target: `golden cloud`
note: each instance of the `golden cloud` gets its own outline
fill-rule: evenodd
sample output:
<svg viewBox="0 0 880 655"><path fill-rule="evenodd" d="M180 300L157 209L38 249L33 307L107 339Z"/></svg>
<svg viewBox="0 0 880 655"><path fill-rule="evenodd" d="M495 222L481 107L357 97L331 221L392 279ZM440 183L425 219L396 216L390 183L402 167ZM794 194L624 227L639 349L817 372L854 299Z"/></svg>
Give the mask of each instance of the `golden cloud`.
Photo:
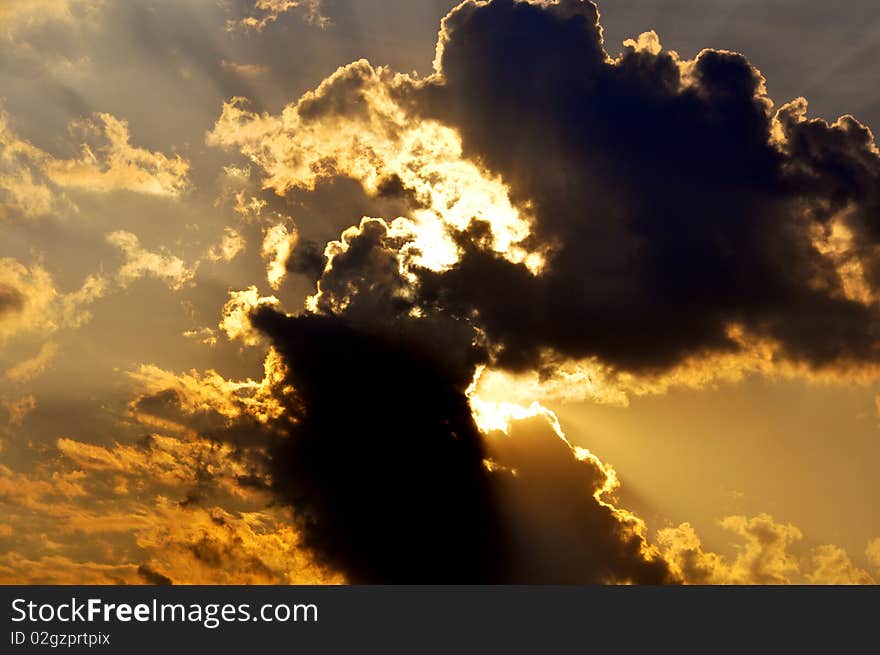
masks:
<svg viewBox="0 0 880 655"><path fill-rule="evenodd" d="M43 344L40 349L34 357L22 361L7 370L5 374L6 379L16 383L21 383L30 381L39 376L47 370L51 361L55 358L59 351L58 345L54 342L50 341Z"/></svg>
<svg viewBox="0 0 880 655"><path fill-rule="evenodd" d="M107 192L126 190L144 194L175 197L189 186L188 178L189 164L179 156L171 157L131 145L128 123L106 113L97 113L93 119L87 119L75 124L96 144L82 143L80 158L67 160L49 159L45 165L46 174L58 186L69 188L78 188L93 192Z"/></svg>
<svg viewBox="0 0 880 655"><path fill-rule="evenodd" d="M130 377L138 383L143 394L148 395L173 391L182 410L190 414L205 412L214 412L227 419L233 419L248 416L262 422L277 418L283 414L283 409L273 392L283 385L286 370L283 362L275 349L270 349L264 360L264 376L262 380L247 379L242 381L228 380L212 369L203 374L195 370L180 374L167 371L153 365L142 365L135 371L129 373Z"/></svg>
<svg viewBox="0 0 880 655"><path fill-rule="evenodd" d="M794 554L792 547L802 540L803 534L796 526L777 522L766 513L750 518L740 515L728 516L720 521L720 526L740 539L734 558L729 558L703 549L701 540L690 523L660 530L657 536L658 545L665 558L678 569L686 582L694 584L790 584L794 583L831 584L874 584L874 579L865 571L856 567L843 549L834 545L820 545L804 555Z"/></svg>
<svg viewBox="0 0 880 655"><path fill-rule="evenodd" d="M866 557L877 573L880 574L880 538L876 538L869 542L866 548L865 553Z"/></svg>
<svg viewBox="0 0 880 655"><path fill-rule="evenodd" d="M464 230L474 219L484 221L492 227L492 247L510 260L524 263L535 272L543 265L543 255L519 245L529 235L531 218L513 204L505 183L464 156L458 132L437 122L414 119L399 100L397 86L410 79L360 61L342 67L276 116L248 111L246 98L234 98L225 104L221 115L207 139L210 145L237 148L264 171L263 187L282 195L292 188L312 190L319 179L342 175L359 180L366 192L375 195L397 186L412 194L420 208L414 209L411 218L414 229L414 248L420 252L414 263L436 269L449 266L457 260L456 249L447 230Z"/></svg>
<svg viewBox="0 0 880 655"><path fill-rule="evenodd" d="M170 156L131 145L127 122L106 113L71 123L71 128L82 133L85 139L79 144L80 156L68 159L59 158L18 137L11 127L8 113L0 112L0 197L3 201L0 218L26 217L31 218L76 211L75 207L63 193L63 189L75 189L95 193L108 193L121 190L144 194L171 197L180 196L189 186L189 163L179 156Z"/></svg>
<svg viewBox="0 0 880 655"><path fill-rule="evenodd" d="M239 231L231 227L225 227L220 241L209 248L206 258L210 261L216 262L220 261L227 262L231 261L246 248L246 241Z"/></svg>
<svg viewBox="0 0 880 655"><path fill-rule="evenodd" d="M547 352L536 370L513 373L502 369L486 368L481 370L475 381L478 396L498 402L507 401L518 404L591 402L626 407L632 397L662 395L675 388L712 389L723 383L736 383L753 376L771 380L804 380L811 384L870 385L880 378L880 366L872 363L841 363L818 369L785 359L781 345L771 339L750 334L740 326L730 325L727 336L740 347L736 352L710 352L690 356L669 369L654 374L650 371L639 373L618 370L594 358L579 360L561 360L553 353ZM876 401L880 408L880 395Z"/></svg>
<svg viewBox="0 0 880 655"><path fill-rule="evenodd" d="M40 171L40 164L46 160L46 154L28 142L19 138L11 128L8 113L0 111L0 201L0 219L9 219L19 215L27 217L44 216L54 211L59 202L55 192L47 182Z"/></svg>
<svg viewBox="0 0 880 655"><path fill-rule="evenodd" d="M144 583L166 578L182 584L274 584L339 582L342 578L315 565L292 526L289 510L271 506L271 499L258 488L240 485L237 480L254 472L251 466L233 455L231 448L199 439L185 441L154 434L146 444L101 446L68 439L57 441L62 459L43 466L30 474L17 473L0 464L0 503L9 509L0 537L10 545L0 559L0 580L6 583ZM211 499L221 505L200 504Z"/></svg>
<svg viewBox="0 0 880 655"><path fill-rule="evenodd" d="M267 73L269 69L267 66L229 61L224 59L220 63L222 68L225 70L231 71L246 77L258 77Z"/></svg>
<svg viewBox="0 0 880 655"><path fill-rule="evenodd" d="M242 341L245 345L254 346L262 342L262 335L254 329L250 321L249 316L252 311L263 306L279 306L279 300L273 296L262 297L255 286L251 286L244 290L229 292L229 299L223 308L219 328L229 339Z"/></svg>
<svg viewBox="0 0 880 655"><path fill-rule="evenodd" d="M48 555L32 559L18 552L12 551L0 555L0 584L39 584L78 585L135 584L142 582L137 573L137 564L107 564L88 561L76 561L63 555Z"/></svg>
<svg viewBox="0 0 880 655"><path fill-rule="evenodd" d="M279 223L266 229L261 251L263 257L267 264L267 280L271 288L278 289L286 274L286 264L297 242L297 232L283 223Z"/></svg>
<svg viewBox="0 0 880 655"><path fill-rule="evenodd" d="M243 29L252 30L259 32L278 20L284 14L298 10L303 11L306 22L321 28L325 28L331 25L330 19L321 13L321 0L256 0L252 10L252 14L238 20L230 20L227 24L227 30Z"/></svg>
<svg viewBox="0 0 880 655"><path fill-rule="evenodd" d="M37 405L37 398L32 394L28 394L18 398L2 401L3 406L6 408L9 415L8 424L12 426L21 425L24 419Z"/></svg>
<svg viewBox="0 0 880 655"><path fill-rule="evenodd" d="M62 293L57 290L52 275L39 263L29 267L12 258L0 258L0 296L6 299L5 306L0 304L0 343L17 336L25 335L48 336L64 328L76 328L89 321L91 317L88 306L106 293L107 284L103 277L89 276L78 290L68 293ZM50 351L37 356L42 360L47 360L52 356Z"/></svg>
<svg viewBox="0 0 880 655"><path fill-rule="evenodd" d="M300 537L292 527L292 517L283 510L268 510L233 514L217 507L206 509L164 504L158 507L159 520L148 529L137 533L138 546L149 553L149 566L180 584L320 584L345 582L342 577L317 565L302 545Z"/></svg>
<svg viewBox="0 0 880 655"><path fill-rule="evenodd" d="M163 247L158 251L151 251L142 247L137 236L130 232L121 230L108 233L106 241L120 249L124 253L125 261L117 273L118 282L123 286L127 286L134 281L144 277L151 277L164 281L172 289L177 290L192 282L198 264L190 268L180 258L170 254Z"/></svg>
<svg viewBox="0 0 880 655"><path fill-rule="evenodd" d="M69 24L74 24L78 18L91 13L101 8L105 4L105 0L5 0L0 6L0 36L9 40L13 39L20 30L50 22L57 22Z"/></svg>

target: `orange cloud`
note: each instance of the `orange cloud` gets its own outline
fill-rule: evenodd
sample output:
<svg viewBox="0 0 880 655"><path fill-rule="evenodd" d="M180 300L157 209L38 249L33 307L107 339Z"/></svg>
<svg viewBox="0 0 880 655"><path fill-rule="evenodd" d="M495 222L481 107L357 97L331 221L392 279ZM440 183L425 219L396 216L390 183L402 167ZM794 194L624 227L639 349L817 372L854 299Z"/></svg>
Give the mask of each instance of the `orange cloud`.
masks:
<svg viewBox="0 0 880 655"><path fill-rule="evenodd" d="M734 557L730 558L703 549L701 540L690 523L660 530L657 536L658 545L665 558L678 569L686 582L694 584L790 584L794 583L831 584L875 584L870 574L854 565L846 552L836 545L821 545L804 555L796 555L793 548L804 538L802 533L795 525L779 523L766 513L750 518L743 516L729 516L721 520L720 526L740 539Z"/></svg>
<svg viewBox="0 0 880 655"><path fill-rule="evenodd" d="M21 424L27 414L37 407L37 399L32 393L18 398L10 400L4 400L2 403L7 410L9 415L8 423L13 426Z"/></svg>
<svg viewBox="0 0 880 655"><path fill-rule="evenodd" d="M288 510L273 505L270 496L255 482L261 478L256 463L229 446L198 438L177 439L157 434L138 444L101 445L64 438L57 440L58 457L45 461L28 474L0 465L0 503L5 510L0 539L5 553L0 556L0 581L7 583L87 584L98 583L145 583L167 578L178 583L227 584L274 584L340 582L341 578L317 565L302 545ZM239 482L246 478L255 481L247 486Z"/></svg>

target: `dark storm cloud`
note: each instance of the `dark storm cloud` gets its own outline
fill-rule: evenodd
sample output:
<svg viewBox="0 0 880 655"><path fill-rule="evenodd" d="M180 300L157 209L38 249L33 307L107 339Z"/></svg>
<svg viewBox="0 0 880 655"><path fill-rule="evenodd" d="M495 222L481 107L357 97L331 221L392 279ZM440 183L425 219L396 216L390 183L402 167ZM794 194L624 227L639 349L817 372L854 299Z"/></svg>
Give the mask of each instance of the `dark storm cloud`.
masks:
<svg viewBox="0 0 880 655"><path fill-rule="evenodd" d="M488 4L464 3L446 18L441 36L443 75L416 90L421 111L459 128L467 153L502 175L520 202L530 201L536 220L531 238L552 248L546 270L537 277L462 236L463 260L447 272L423 275L426 301L461 316L473 316L499 350L499 363L516 368L534 366L543 350L567 357L597 356L607 363L630 370L662 369L705 351L735 351L739 346L728 337L728 327L734 323L757 335L780 341L783 356L819 367L846 361L877 361L877 309L845 296L837 268L814 247L815 232L828 232L835 217L852 229L872 285L877 283L876 243L880 224L880 161L868 130L849 117L835 124L804 120L800 102L782 107L776 123L759 73L740 54L705 50L687 70L673 55L650 48L627 47L619 61L607 58L594 4L572 0L544 6L509 0L496 0Z"/></svg>
<svg viewBox="0 0 880 655"><path fill-rule="evenodd" d="M474 425L464 392L470 380L470 369L423 351L415 342L353 329L337 318L289 317L263 310L254 317L254 324L265 332L290 365L289 379L298 394L290 410L295 421L275 452L273 477L279 492L296 510L307 544L324 562L345 573L354 582L488 582L496 578L501 543L486 470L482 466L484 447Z"/></svg>
<svg viewBox="0 0 880 655"><path fill-rule="evenodd" d="M575 461L569 448L554 434L531 426L530 439L492 451L475 426L465 393L481 351L443 348L434 325L416 320L400 321L387 328L357 326L340 317L286 316L265 307L252 316L255 327L264 331L289 365L288 380L296 395L286 398L288 414L274 426L281 433L273 454L273 478L277 494L293 507L306 544L320 561L344 573L351 582L412 583L671 581L666 563L643 552L644 540L591 495L605 477L595 464ZM483 462L489 456L505 469L490 471ZM574 522L569 526L556 525L557 517Z"/></svg>

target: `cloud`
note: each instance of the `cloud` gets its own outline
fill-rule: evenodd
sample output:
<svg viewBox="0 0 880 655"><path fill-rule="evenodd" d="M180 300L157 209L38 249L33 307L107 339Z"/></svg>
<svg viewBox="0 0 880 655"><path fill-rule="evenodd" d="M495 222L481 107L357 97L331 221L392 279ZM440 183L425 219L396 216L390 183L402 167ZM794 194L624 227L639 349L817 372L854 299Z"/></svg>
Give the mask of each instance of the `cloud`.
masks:
<svg viewBox="0 0 880 655"><path fill-rule="evenodd" d="M434 269L447 267L456 261L456 246L447 231L465 229L475 217L491 225L491 246L507 259L525 263L532 271L540 267L540 253L527 251L520 243L528 234L528 214L513 205L503 180L462 155L462 144L455 130L431 120L420 120L408 111L397 87L408 84L408 78L393 75L386 69L375 69L364 59L338 69L315 89L285 108L279 116L250 112L245 98L234 98L225 104L221 115L207 139L210 145L238 149L264 171L263 187L282 195L292 190L313 190L319 181L345 175L358 181L369 196L404 196L412 206L413 250L419 252L413 262Z"/></svg>
<svg viewBox="0 0 880 655"><path fill-rule="evenodd" d="M494 475L510 567L505 581L528 584L669 583L679 580L658 550L648 543L646 525L637 516L614 505L610 497L617 486L616 473L587 450L571 447L551 413L549 420L538 411L535 417L512 420L506 434L491 433L487 445L492 469L498 469Z"/></svg>
<svg viewBox="0 0 880 655"><path fill-rule="evenodd" d="M21 30L51 22L57 22L67 24L73 24L82 15L94 11L102 5L105 1L81 0L6 0L0 8L0 36L8 40L14 39Z"/></svg>
<svg viewBox="0 0 880 655"><path fill-rule="evenodd" d="M880 162L870 131L848 116L832 124L804 118L805 101L795 101L773 113L761 74L739 54L706 49L690 61L661 49L655 34L628 44L617 59L605 53L596 7L587 1L543 4L498 0L490 3L464 2L444 19L434 77L418 87L423 112L458 128L465 150L503 178L517 200L530 202L535 217L532 236L550 247L545 268L537 276L483 248L472 238L459 239L463 252L458 265L424 278L432 299L462 315L476 314L478 323L498 349L498 361L511 368L532 368L547 350L566 360L594 357L620 370L651 373L707 353L739 353L743 347L729 336L732 327L776 343L776 360L797 362L815 368L876 361L877 308L847 290L847 273L815 243L816 235L841 221L863 246L845 256L859 259L869 278L875 259L869 216L877 215ZM517 320L510 320L510 307L517 306Z"/></svg>
<svg viewBox="0 0 880 655"><path fill-rule="evenodd" d="M735 557L729 558L703 549L701 540L691 525L686 522L675 528L664 528L658 532L657 541L664 555L680 572L685 581L692 584L860 584L874 584L875 580L865 571L856 567L842 548L828 544L815 547L808 554L800 555L794 552L794 547L804 538L802 533L796 526L776 522L767 513L750 518L738 515L725 517L720 523L722 528L738 537L743 543L737 544Z"/></svg>
<svg viewBox="0 0 880 655"><path fill-rule="evenodd" d="M341 68L278 115L252 113L241 97L228 102L207 141L214 145L237 148L264 172L263 186L283 195L338 175L356 178L369 195L396 194L409 205L409 217L385 221L386 244L373 246L367 268L383 257L392 275L349 267L340 281L347 246L379 228L376 222L363 223L329 246L323 264L314 247L294 252L288 266L321 278L309 309L338 312L356 298L405 297L406 312L448 314L473 323L493 354L493 366L522 376L539 369L543 377L579 361L605 381L603 389L583 392L625 403L628 394L655 393L676 384L702 386L718 379L740 379L749 373L828 379L877 378L875 278L879 251L870 226L879 209L880 159L870 131L849 116L832 123L806 118L806 101L797 100L774 111L761 74L740 54L706 49L690 61L663 49L655 32L629 41L616 59L606 52L595 6L588 2L534 3L498 0L486 3L464 2L443 20L433 75L422 79L357 62ZM511 34L518 35L514 52L508 47Z"/></svg>
<svg viewBox="0 0 880 655"><path fill-rule="evenodd" d="M68 293L59 292L51 274L40 264L28 266L12 258L0 258L0 303L0 344L16 337L30 336L46 337L62 329L79 327L91 319L88 306L106 293L107 283L102 277L88 276L79 289ZM35 363L47 361L51 354L47 349Z"/></svg>
<svg viewBox="0 0 880 655"><path fill-rule="evenodd" d="M267 335L286 364L285 421L271 424L279 438L271 452L273 489L291 506L305 544L320 561L355 582L662 582L675 580L659 554L646 543L642 522L605 502L602 495L615 485L609 470L585 451L575 451L546 421L512 427L511 434L488 442L475 423L466 393L480 350L468 346L441 347L438 337L450 334L428 320L402 319L386 332L326 316L286 316L265 305L251 315L252 324Z"/></svg>
<svg viewBox="0 0 880 655"><path fill-rule="evenodd" d="M255 286L251 286L245 290L229 292L229 299L223 308L219 328L228 338L241 340L245 345L254 346L262 342L262 335L253 328L250 317L252 312L262 306L277 306L280 302L273 296L262 297Z"/></svg>
<svg viewBox="0 0 880 655"><path fill-rule="evenodd" d="M134 584L138 583L137 568L134 564L106 564L87 561L77 561L65 556L57 555L48 555L33 559L29 558L18 552L6 552L0 559L0 580L4 584L22 584L24 580L28 584L104 585L111 584Z"/></svg>
<svg viewBox="0 0 880 655"><path fill-rule="evenodd" d="M81 156L77 159L50 159L45 166L47 176L59 186L67 188L79 188L94 192L107 192L124 190L151 195L175 197L187 189L189 164L179 156L171 157L131 145L128 123L106 113L96 113L93 119L84 120L74 125L83 131L87 138L96 140L95 146L87 141L81 145Z"/></svg>
<svg viewBox="0 0 880 655"><path fill-rule="evenodd" d="M354 582L491 581L499 539L489 496L488 477L482 463L486 453L472 423L463 390L467 383L467 370L457 370L451 361L441 367L410 344L359 332L331 319L286 317L264 307L251 320L266 333L291 368L287 380L297 397L285 407L294 423L277 427L281 435L273 460L273 479L281 498L292 504L307 546L324 562Z"/></svg>
<svg viewBox="0 0 880 655"><path fill-rule="evenodd" d="M324 249L317 242L310 240L298 239L298 242L287 261L286 265L289 272L305 276L312 281L316 281L320 279L326 267L326 258L323 252Z"/></svg>
<svg viewBox="0 0 880 655"><path fill-rule="evenodd" d="M2 401L3 406L5 407L9 415L8 424L12 426L21 425L24 419L37 405L37 398L32 394L28 394L18 398Z"/></svg>
<svg viewBox="0 0 880 655"><path fill-rule="evenodd" d="M321 10L322 0L256 0L250 14L236 21L231 19L227 24L227 30L240 29L262 31L271 24L275 22L284 14L295 11L301 11L304 15L304 20L310 24L323 28L329 27L332 23L329 18L322 14Z"/></svg>
<svg viewBox="0 0 880 655"><path fill-rule="evenodd" d="M760 583L860 581L867 576L836 546L816 547L805 561L791 551L803 536L795 526L775 523L769 516L725 518L722 525L745 543L733 560L706 551L690 525L664 531L654 548L639 517L614 506L614 469L568 444L553 414L534 401L547 396L626 404L629 396L662 392L674 385L700 386L753 374L817 379L877 379L876 249L870 225L877 211L880 159L870 131L849 116L832 123L807 119L804 100L773 109L762 75L737 53L705 49L690 61L664 50L653 31L628 41L618 58L606 52L595 4L571 0L554 3L497 0L461 3L443 20L433 75L421 79L358 61L342 68L276 115L252 111L243 97L226 103L207 143L237 150L262 171L262 187L283 196L336 177L353 178L369 196L400 198L406 216L362 219L324 247L297 243L286 266L317 280L302 314L284 314L253 287L227 303L228 334L255 346L263 335L284 360L290 393L278 397L292 423L268 422L280 435L272 454L273 489L291 506L305 544L324 563L355 581L703 582Z"/></svg>
<svg viewBox="0 0 880 655"><path fill-rule="evenodd" d="M274 290L279 288L287 272L287 263L296 245L298 237L296 230L288 227L282 222L266 229L261 250L262 257L267 263L267 281Z"/></svg>
<svg viewBox="0 0 880 655"><path fill-rule="evenodd" d="M880 574L880 538L875 538L867 546L865 552L866 557L877 573Z"/></svg>
<svg viewBox="0 0 880 655"><path fill-rule="evenodd" d="M196 507L165 506L160 508L163 521L157 521L151 529L139 532L138 545L151 553L150 566L154 571L176 584L312 584L341 582L340 577L317 566L302 547L300 538L284 514L270 511L246 513L235 515L216 507L206 510Z"/></svg>
<svg viewBox="0 0 880 655"><path fill-rule="evenodd" d="M237 488L236 479L254 473L248 463L235 456L234 447L200 438L175 438L156 433L138 443L103 446L61 437L56 443L57 450L79 470L90 473L88 481L93 489L111 481L115 488L119 481L116 476L123 475L135 482L145 478L164 491L185 489L191 494L201 485L236 496L245 494L246 490ZM77 528L86 531L127 529L124 526L114 527L112 522L90 520L77 520ZM209 471L213 474L209 480L204 477Z"/></svg>
<svg viewBox="0 0 880 655"><path fill-rule="evenodd" d="M45 160L45 153L28 142L19 138L12 129L8 113L0 111L0 201L0 219L6 220L20 216L27 217L45 216L51 213L60 203L54 191L39 169L40 163Z"/></svg>
<svg viewBox="0 0 880 655"><path fill-rule="evenodd" d="M170 254L164 248L157 251L146 250L140 244L138 237L131 232L119 230L109 233L106 237L106 241L120 249L124 253L125 261L117 273L118 282L124 287L143 277L152 277L163 281L173 290L179 289L192 282L195 275L195 267L189 268L180 258Z"/></svg>
<svg viewBox="0 0 880 655"><path fill-rule="evenodd" d="M262 380L229 380L212 370L202 373L194 370L187 373L176 373L164 370L154 365L142 365L128 374L138 385L141 395L132 406L138 414L166 418L168 410L178 410L185 415L194 415L214 413L228 420L249 416L263 423L281 417L284 408L275 396L276 386L283 391L286 368L279 355L275 350L270 349L264 360L264 376Z"/></svg>
<svg viewBox="0 0 880 655"><path fill-rule="evenodd" d="M227 262L231 261L246 248L246 241L239 231L230 227L225 227L220 242L210 247L206 256L209 261L215 262L222 261Z"/></svg>
<svg viewBox="0 0 880 655"><path fill-rule="evenodd" d="M328 242L322 258L324 263L315 293L306 300L306 306L313 311L328 314L356 315L363 320L382 321L391 312L401 313L412 306L412 279L407 273L405 261L418 253L415 248L407 252L407 246L411 246L414 233L414 225L405 219L399 219L389 225L385 220L364 217L360 224L344 231L339 240Z"/></svg>
<svg viewBox="0 0 880 655"><path fill-rule="evenodd" d="M338 582L341 577L316 565L302 544L287 510L273 505L261 477L260 460L231 446L197 437L175 438L154 434L138 443L101 445L64 438L57 441L57 453L28 473L16 472L0 464L0 498L7 530L0 530L4 553L0 558L0 577L5 583L88 584L96 583L275 584Z"/></svg>
<svg viewBox="0 0 880 655"><path fill-rule="evenodd" d="M131 145L128 123L106 113L97 113L93 117L71 122L71 132L83 135L79 143L80 156L67 159L57 157L21 138L13 131L8 113L0 111L0 197L3 201L0 218L36 218L76 212L76 207L63 191L72 189L94 193L124 191L175 198L189 188L189 163L179 156L170 156Z"/></svg>
<svg viewBox="0 0 880 655"><path fill-rule="evenodd" d="M169 585L173 584L173 580L145 565L140 565L137 570L138 575L142 577L148 584L157 585Z"/></svg>
<svg viewBox="0 0 880 655"><path fill-rule="evenodd" d="M201 343L212 347L217 345L218 341L215 329L208 327L203 327L196 329L183 331L182 336L187 338L196 340Z"/></svg>
<svg viewBox="0 0 880 655"><path fill-rule="evenodd" d="M6 379L16 383L21 383L30 381L42 374L48 367L51 361L55 358L59 351L58 345L54 342L48 341L43 344L40 349L34 357L21 361L10 368L5 373Z"/></svg>
<svg viewBox="0 0 880 655"><path fill-rule="evenodd" d="M615 469L568 441L553 413L535 400L580 398L624 404L630 396L747 375L876 375L878 153L869 130L848 116L832 123L807 119L804 100L773 109L760 74L741 55L708 49L690 61L664 50L653 32L628 41L619 58L606 52L595 5L574 0L534 3L498 0L462 3L443 20L434 73L425 79L354 61L273 116L236 97L226 103L206 141L248 157L264 189L284 197L342 177L354 180L370 198L393 198L402 215L363 218L326 245L301 240L289 221L268 225L265 200L240 183L234 193L236 212L265 228L261 249L270 288L279 289L288 271L315 279L314 292L296 315L254 286L230 292L217 328L238 345L267 348L262 379L232 379L214 370L179 371L144 363L129 373L137 392L122 420L125 429L150 433L138 441L111 434L99 443L63 435L29 473L0 465L0 501L5 511L0 578L33 581L104 580L156 583L424 582L693 583L863 582L872 580L838 546L822 545L801 554L802 531L764 515L726 517L721 524L740 544L732 557L708 551L689 524L663 530L652 546L644 521L618 505ZM105 113L73 125L83 135L78 155L63 160L32 145L0 123L0 191L14 215L51 215L74 193L126 191L175 198L190 189L188 161L132 145L127 123ZM35 356L9 369L7 377L25 381L51 359L50 334L88 320L88 304L105 292L106 281L91 277L79 292L61 293L44 267L0 259L0 340L33 333L44 342ZM116 279L122 287L149 275L179 290L193 282L197 267L163 249L149 250L129 231L106 235L125 257ZM262 30L291 10L317 11L317 3L260 0L237 26ZM245 246L241 232L228 227L203 258L230 262ZM246 182L251 168L227 167L227 178ZM217 342L214 330L189 335Z"/></svg>
<svg viewBox="0 0 880 655"><path fill-rule="evenodd" d="M270 69L266 66L255 64L250 64L228 61L224 59L220 61L221 67L225 70L232 71L244 77L258 77L267 74Z"/></svg>
<svg viewBox="0 0 880 655"><path fill-rule="evenodd" d="M867 572L854 565L845 550L835 545L820 545L814 551L811 558L811 570L806 573L807 580L813 584L848 585L863 585L876 584L876 580Z"/></svg>
<svg viewBox="0 0 880 655"><path fill-rule="evenodd" d="M21 311L24 303L24 300L20 290L6 284L0 287L0 313L11 313Z"/></svg>

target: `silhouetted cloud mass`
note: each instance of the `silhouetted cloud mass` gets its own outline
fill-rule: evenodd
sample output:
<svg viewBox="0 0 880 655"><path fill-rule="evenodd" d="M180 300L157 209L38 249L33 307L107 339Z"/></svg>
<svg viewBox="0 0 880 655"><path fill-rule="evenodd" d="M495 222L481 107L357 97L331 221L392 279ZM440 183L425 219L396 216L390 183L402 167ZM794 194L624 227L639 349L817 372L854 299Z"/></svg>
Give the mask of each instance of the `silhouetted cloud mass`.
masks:
<svg viewBox="0 0 880 655"><path fill-rule="evenodd" d="M495 578L501 543L487 472L482 464L486 451L474 424L464 392L470 380L470 369L429 350L405 333L396 338L351 327L339 319L313 316L287 317L265 308L254 317L255 325L265 331L290 365L289 381L297 392L278 428L283 436L274 454L273 478L278 491L296 509L307 546L356 582L488 582Z"/></svg>
<svg viewBox="0 0 880 655"><path fill-rule="evenodd" d="M292 506L306 545L320 562L343 572L350 581L359 583L492 582L663 582L675 579L664 561L650 552L638 527L595 498L607 475L593 460L577 461L571 449L542 419L516 428L526 436L497 435L491 442L477 430L465 392L480 354L476 349L443 348L435 324L402 320L386 332L358 325L338 317L286 316L266 306L255 313L253 323L267 335L289 365L287 381L296 391L286 398L288 412L274 424L279 438L272 452L272 476L277 494Z"/></svg>
<svg viewBox="0 0 880 655"><path fill-rule="evenodd" d="M551 249L545 271L537 276L462 235L462 261L447 271L423 275L427 299L461 316L472 315L499 349L498 361L515 369L533 366L543 350L574 359L591 355L628 370L661 369L705 351L734 351L740 346L728 336L731 325L779 343L783 357L818 368L842 362L877 361L877 308L860 297L876 292L878 281L876 246L880 221L880 159L869 130L849 116L833 124L805 118L806 104L801 98L774 112L760 73L740 54L706 49L687 63L661 48L652 32L631 43L617 60L605 54L596 6L573 0L545 5L498 0L486 4L465 2L446 17L441 32L439 63L443 74L416 89L420 110L459 129L467 153L501 174L520 203L530 203L536 218L531 239ZM821 247L836 228L852 234L851 248ZM841 271L843 262L860 261L862 280L847 279Z"/></svg>
<svg viewBox="0 0 880 655"><path fill-rule="evenodd" d="M221 2L6 1L0 12L0 215L0 582L201 584L402 583L866 583L876 580L880 551L869 502L877 443L867 412L880 377L880 154L869 129L848 115L832 122L810 118L806 99L773 104L761 73L741 54L711 49L684 57L663 48L655 32L606 46L597 7L586 0L466 0L443 19L432 71L404 73L425 65L443 3L386 0L365 11L315 0L225 0ZM608 5L625 29L643 21L681 22L677 43L688 50L715 30L720 42L742 44L789 88L815 88L820 111L850 102L871 112L869 42L843 43L878 13L868 0L852 1L838 17L821 0L800 3L793 31L768 38L764 26L783 19L787 3L747 3L727 18L721 1L618 2ZM617 451L631 503L656 523L649 541L646 522L620 504L617 473L597 456ZM569 436L550 406L583 401L624 405L630 410L572 407ZM792 34L812 34L827 19L831 36L799 50ZM803 380L834 381L835 390L802 390ZM845 436L845 448L828 447L828 425ZM718 386L712 394L659 393ZM707 534L705 523L734 508ZM732 460L724 438L739 438ZM694 430L719 441L697 444ZM735 542L717 553L721 533ZM686 511L689 523L664 523Z"/></svg>
<svg viewBox="0 0 880 655"><path fill-rule="evenodd" d="M465 393L479 364L519 370L539 368L548 361L593 357L617 370L644 372L667 370L693 356L744 349L742 335L775 343L777 357L815 369L877 362L877 306L872 300L880 280L877 255L880 161L870 130L848 116L832 124L806 118L806 102L799 98L774 112L760 73L737 53L705 50L690 62L662 49L655 33L644 34L614 60L605 52L596 5L575 0L546 4L496 0L487 3L465 2L447 16L441 28L436 75L422 80L376 72L364 61L343 69L296 107L302 121L372 116L363 88L382 87L418 120L434 119L457 129L466 157L502 177L515 203L532 217L531 232L520 245L546 255L543 269L536 272L493 246L494 226L480 220L450 232L459 254L451 266L420 267L410 233L381 219L365 218L322 255L309 243L299 245L286 266L319 279L307 313L292 316L266 305L252 313L252 323L284 358L290 393L281 397L287 412L272 424L278 437L272 453L274 489L294 510L305 544L326 564L358 582L673 582L680 574L646 540L643 522L605 500L611 474L597 459L574 450L543 418L514 422L510 436L480 434ZM417 196L399 176L376 186L376 195ZM280 175L290 175L284 159L268 161Z"/></svg>

